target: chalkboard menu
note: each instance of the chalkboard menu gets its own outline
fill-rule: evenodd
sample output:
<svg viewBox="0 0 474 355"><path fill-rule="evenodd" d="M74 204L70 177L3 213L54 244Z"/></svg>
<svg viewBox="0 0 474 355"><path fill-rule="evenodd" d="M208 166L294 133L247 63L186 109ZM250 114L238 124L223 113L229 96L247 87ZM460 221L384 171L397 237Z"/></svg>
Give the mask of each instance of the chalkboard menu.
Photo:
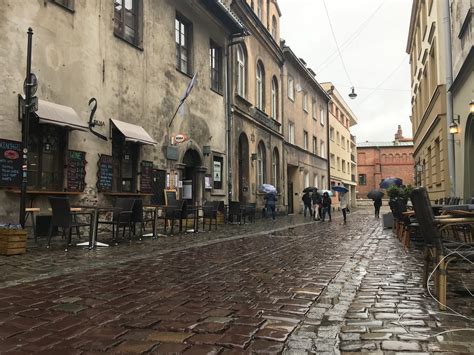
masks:
<svg viewBox="0 0 474 355"><path fill-rule="evenodd" d="M84 191L85 187L85 177L86 173L85 166L87 163L85 159L86 152L72 150L68 150L67 155L67 191L80 192Z"/></svg>
<svg viewBox="0 0 474 355"><path fill-rule="evenodd" d="M18 187L21 185L22 171L22 143L20 142L2 139L0 139L0 186L12 186Z"/></svg>
<svg viewBox="0 0 474 355"><path fill-rule="evenodd" d="M165 190L165 201L166 205L176 205L177 203L176 190Z"/></svg>
<svg viewBox="0 0 474 355"><path fill-rule="evenodd" d="M97 187L98 191L103 192L108 192L112 191L113 177L113 160L112 156L106 155L100 155L98 163L98 169L97 178L98 176Z"/></svg>
<svg viewBox="0 0 474 355"><path fill-rule="evenodd" d="M141 162L140 183L140 192L145 193L151 193L152 191L153 175L153 162L147 161L143 161Z"/></svg>

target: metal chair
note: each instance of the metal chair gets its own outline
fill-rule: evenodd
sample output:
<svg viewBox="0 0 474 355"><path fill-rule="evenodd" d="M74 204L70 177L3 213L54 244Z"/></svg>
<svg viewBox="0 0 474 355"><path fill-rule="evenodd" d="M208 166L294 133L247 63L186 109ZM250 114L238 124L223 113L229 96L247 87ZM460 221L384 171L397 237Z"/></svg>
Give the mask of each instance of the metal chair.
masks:
<svg viewBox="0 0 474 355"><path fill-rule="evenodd" d="M88 212L71 212L69 200L67 197L48 197L52 212L52 216L48 236L47 248L49 249L54 227L57 227L62 229L63 236L67 237L65 251L67 251L72 239L72 230L76 228L76 233L79 234L79 227L89 227L89 241L91 241L92 233L92 213ZM89 222L87 223L77 221L77 216L89 216Z"/></svg>
<svg viewBox="0 0 474 355"><path fill-rule="evenodd" d="M160 219L164 221L164 230L165 234L167 232L167 228L168 222L171 222L171 234L173 234L175 221L178 221L181 229L181 219L184 202L183 200L179 200L174 204L172 204L164 207L161 216L157 217L157 219Z"/></svg>
<svg viewBox="0 0 474 355"><path fill-rule="evenodd" d="M203 230L205 227L205 223L206 219L209 219L209 231L211 231L212 224L212 220L216 221L215 222L215 230L217 230L217 221L218 205L221 203L218 201L206 201L203 207Z"/></svg>
<svg viewBox="0 0 474 355"><path fill-rule="evenodd" d="M228 219L231 223L235 223L233 216L234 217L235 216L240 224L242 224L243 216L243 210L241 207L240 202L236 201L231 201L229 202L228 213Z"/></svg>
<svg viewBox="0 0 474 355"><path fill-rule="evenodd" d="M244 206L243 215L243 220L245 225L245 221L247 217L250 223L255 223L256 207L256 203L249 203Z"/></svg>
<svg viewBox="0 0 474 355"><path fill-rule="evenodd" d="M132 217L135 200L134 198L117 198L117 199L113 208L98 209L98 216L102 213L112 212L112 216L111 220L102 220L98 219L97 226L100 224L112 225L112 237L113 241L117 244L120 227L123 227L122 234L122 240L125 235L125 229L128 228L128 236L129 240L131 239L132 223Z"/></svg>

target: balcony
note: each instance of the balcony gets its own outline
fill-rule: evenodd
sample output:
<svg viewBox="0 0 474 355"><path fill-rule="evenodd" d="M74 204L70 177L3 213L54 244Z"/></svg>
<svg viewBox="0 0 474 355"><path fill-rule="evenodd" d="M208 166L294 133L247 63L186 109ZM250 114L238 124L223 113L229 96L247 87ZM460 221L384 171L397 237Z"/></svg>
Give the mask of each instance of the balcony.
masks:
<svg viewBox="0 0 474 355"><path fill-rule="evenodd" d="M253 118L260 123L273 130L277 132L279 132L281 124L281 123L271 118L264 112L255 107L251 107L253 108L250 108L250 112Z"/></svg>
<svg viewBox="0 0 474 355"><path fill-rule="evenodd" d="M355 163L356 162L355 157L355 155L353 154L351 154L351 161Z"/></svg>

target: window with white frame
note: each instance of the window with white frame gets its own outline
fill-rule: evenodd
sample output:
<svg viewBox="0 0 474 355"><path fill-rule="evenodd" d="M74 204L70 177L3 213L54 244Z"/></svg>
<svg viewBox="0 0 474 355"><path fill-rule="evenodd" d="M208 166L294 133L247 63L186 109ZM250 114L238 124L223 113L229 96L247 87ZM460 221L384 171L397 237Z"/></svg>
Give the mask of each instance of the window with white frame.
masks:
<svg viewBox="0 0 474 355"><path fill-rule="evenodd" d="M346 170L346 162L343 158L342 160L342 170L345 174Z"/></svg>
<svg viewBox="0 0 474 355"><path fill-rule="evenodd" d="M313 149L313 154L317 154L317 139L314 135L312 140L313 144L312 142Z"/></svg>
<svg viewBox="0 0 474 355"><path fill-rule="evenodd" d="M303 94L303 110L306 112L308 112L308 95L305 91Z"/></svg>
<svg viewBox="0 0 474 355"><path fill-rule="evenodd" d="M314 185L312 186L319 188L319 177L316 173L314 176Z"/></svg>
<svg viewBox="0 0 474 355"><path fill-rule="evenodd" d="M331 153L330 156L330 160L331 168L335 168L335 155Z"/></svg>
<svg viewBox="0 0 474 355"><path fill-rule="evenodd" d="M272 183L274 187L278 189L279 182L280 166L278 149L274 148L272 156Z"/></svg>
<svg viewBox="0 0 474 355"><path fill-rule="evenodd" d="M271 32L272 36L276 41L277 39L277 29L278 25L277 20L275 16L273 16L272 19L272 23Z"/></svg>
<svg viewBox="0 0 474 355"><path fill-rule="evenodd" d="M303 138L304 138L303 143L303 148L306 150L308 150L309 146L308 148L308 132L306 131L304 131Z"/></svg>
<svg viewBox="0 0 474 355"><path fill-rule="evenodd" d="M288 79L288 98L293 101L294 101L294 81L293 77L289 76Z"/></svg>
<svg viewBox="0 0 474 355"><path fill-rule="evenodd" d="M326 151L324 141L321 140L320 143L320 156L323 158L325 158L325 155Z"/></svg>
<svg viewBox="0 0 474 355"><path fill-rule="evenodd" d="M263 142L260 142L258 146L257 153L257 184L260 185L264 183L266 179L265 175L266 167L266 151L265 146Z"/></svg>
<svg viewBox="0 0 474 355"><path fill-rule="evenodd" d="M243 97L245 97L246 78L246 61L245 54L243 48L239 45L237 48L237 94Z"/></svg>
<svg viewBox="0 0 474 355"><path fill-rule="evenodd" d="M192 51L191 43L192 33L192 26L190 22L181 15L177 14L175 21L175 30L176 52L176 59L177 69L182 72L189 75L192 73L192 60L191 62L192 55L191 51Z"/></svg>
<svg viewBox="0 0 474 355"><path fill-rule="evenodd" d="M330 140L334 141L334 129L331 125L329 131L329 136Z"/></svg>
<svg viewBox="0 0 474 355"><path fill-rule="evenodd" d="M336 142L339 146L340 144L340 135L338 131L336 133Z"/></svg>
<svg viewBox="0 0 474 355"><path fill-rule="evenodd" d="M271 117L276 120L278 121L278 82L276 78L277 77L273 77L272 83L271 100Z"/></svg>
<svg viewBox="0 0 474 355"><path fill-rule="evenodd" d="M321 189L325 189L327 188L326 179L326 178L323 174L321 177Z"/></svg>
<svg viewBox="0 0 474 355"><path fill-rule="evenodd" d="M339 171L341 170L340 157L337 157L336 160L337 170Z"/></svg>
<svg viewBox="0 0 474 355"><path fill-rule="evenodd" d="M295 144L295 127L294 123L290 122L289 121L288 134L288 140L290 144Z"/></svg>
<svg viewBox="0 0 474 355"><path fill-rule="evenodd" d="M317 120L317 103L316 98L313 98L312 101L312 118L315 120Z"/></svg>
<svg viewBox="0 0 474 355"><path fill-rule="evenodd" d="M212 41L210 43L209 57L210 63L210 71L211 89L217 92L222 93L222 48Z"/></svg>
<svg viewBox="0 0 474 355"><path fill-rule="evenodd" d="M257 63L256 78L256 100L257 108L261 110L262 111L264 111L264 70L263 65L260 61Z"/></svg>
<svg viewBox="0 0 474 355"><path fill-rule="evenodd" d="M323 107L321 107L320 110L320 123L321 125L325 125L325 111Z"/></svg>
<svg viewBox="0 0 474 355"><path fill-rule="evenodd" d="M305 189L307 187L309 187L310 181L309 176L309 172L305 172L304 175L304 185Z"/></svg>

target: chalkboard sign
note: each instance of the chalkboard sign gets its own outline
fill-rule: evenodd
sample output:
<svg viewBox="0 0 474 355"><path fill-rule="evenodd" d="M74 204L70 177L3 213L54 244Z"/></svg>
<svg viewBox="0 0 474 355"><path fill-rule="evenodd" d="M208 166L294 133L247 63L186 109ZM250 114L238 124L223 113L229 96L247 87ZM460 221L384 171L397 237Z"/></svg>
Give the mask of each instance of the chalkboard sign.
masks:
<svg viewBox="0 0 474 355"><path fill-rule="evenodd" d="M18 187L21 185L22 173L22 142L0 139L0 186Z"/></svg>
<svg viewBox="0 0 474 355"><path fill-rule="evenodd" d="M176 190L164 190L165 194L165 201L166 205L176 205L177 203Z"/></svg>
<svg viewBox="0 0 474 355"><path fill-rule="evenodd" d="M153 175L153 162L149 161L143 161L141 162L140 179L140 191L144 193L151 193L152 191Z"/></svg>
<svg viewBox="0 0 474 355"><path fill-rule="evenodd" d="M97 176L98 180L97 183L97 187L98 191L103 192L108 192L112 191L113 177L113 160L112 156L106 155L100 155L98 163L98 169Z"/></svg>
<svg viewBox="0 0 474 355"><path fill-rule="evenodd" d="M86 173L85 166L87 163L85 159L86 152L71 150L67 150L67 191L80 192L84 191L85 187L85 177Z"/></svg>

